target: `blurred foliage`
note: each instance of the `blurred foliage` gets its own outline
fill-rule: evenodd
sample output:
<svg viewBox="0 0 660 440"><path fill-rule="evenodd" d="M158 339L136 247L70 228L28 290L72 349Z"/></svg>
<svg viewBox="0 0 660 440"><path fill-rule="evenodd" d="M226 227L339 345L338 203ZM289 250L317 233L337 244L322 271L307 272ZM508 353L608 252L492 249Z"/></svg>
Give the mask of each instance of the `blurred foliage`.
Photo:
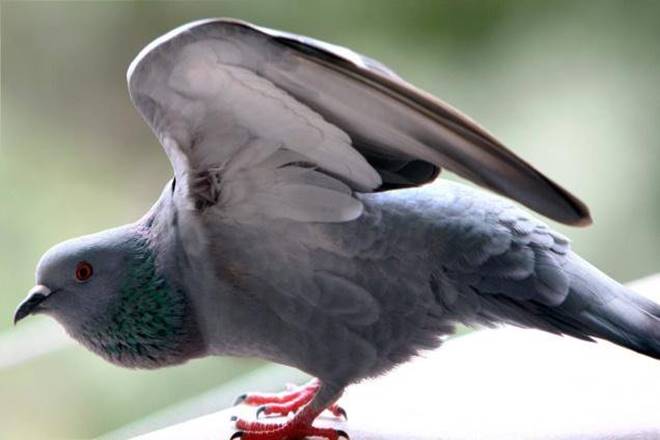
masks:
<svg viewBox="0 0 660 440"><path fill-rule="evenodd" d="M559 228L572 238L577 251L622 282L659 270L660 256L660 176L655 170L660 158L660 45L660 1L375 1L109 2L1 2L2 102L0 161L0 329L9 330L13 308L32 284L34 266L43 250L64 239L135 220L152 204L170 173L169 164L150 132L130 104L125 87L125 69L140 49L153 38L187 21L212 16L230 16L344 45L383 61L413 83L447 100L480 122L517 152L585 200L591 206L596 225L586 230ZM211 359L161 371L139 372L118 369L75 347L0 372L0 438L92 437L218 384L259 364L255 361Z"/></svg>

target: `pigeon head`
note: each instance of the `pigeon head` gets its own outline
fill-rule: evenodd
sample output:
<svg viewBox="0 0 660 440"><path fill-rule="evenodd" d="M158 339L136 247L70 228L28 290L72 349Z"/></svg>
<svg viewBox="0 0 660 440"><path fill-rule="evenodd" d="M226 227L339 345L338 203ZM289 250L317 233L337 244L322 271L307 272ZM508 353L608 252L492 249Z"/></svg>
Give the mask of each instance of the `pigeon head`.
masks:
<svg viewBox="0 0 660 440"><path fill-rule="evenodd" d="M36 273L36 284L16 311L14 318L15 323L32 314L44 313L52 316L68 329L75 327L89 319L105 313L107 308L118 296L125 273L124 263L132 250L126 239L122 239L126 232L119 229L72 239L56 245L47 251L38 263Z"/></svg>
<svg viewBox="0 0 660 440"><path fill-rule="evenodd" d="M197 330L184 292L172 286L157 269L155 251L150 242L148 232L131 225L65 241L49 249L39 261L36 272L36 284L16 310L14 318L15 324L31 314L46 314L56 319L71 336L93 351L110 361L123 366L153 368L182 361L184 353L187 358L191 357L190 350L196 350L199 344L188 344Z"/></svg>

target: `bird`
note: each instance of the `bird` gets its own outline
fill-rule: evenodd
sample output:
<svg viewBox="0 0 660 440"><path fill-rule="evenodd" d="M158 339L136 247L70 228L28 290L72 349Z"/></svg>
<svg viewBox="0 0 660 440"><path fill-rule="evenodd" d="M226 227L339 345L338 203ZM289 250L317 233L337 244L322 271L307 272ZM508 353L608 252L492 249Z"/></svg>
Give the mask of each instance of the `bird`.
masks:
<svg viewBox="0 0 660 440"><path fill-rule="evenodd" d="M235 419L234 439L277 440L313 436L334 440L348 436L347 432L314 426L315 419L326 410L339 417L347 413L337 404L346 386L383 374L426 350L438 348L459 323L471 326L515 325L588 340L604 339L660 360L660 306L619 284L572 251L569 240L519 205L560 223L584 227L592 222L586 204L509 150L488 131L443 101L413 86L383 64L344 47L234 19L218 18L189 22L147 44L128 67L127 78L130 99L162 145L172 165L173 175L150 210L134 223L62 242L45 252L36 268L36 284L14 313L15 324L33 314L49 314L86 348L120 367L153 369L207 356L251 356L294 367L315 378L307 384L276 394L249 393L238 400L257 407L258 415L293 415L280 423ZM443 167L476 185L437 178Z"/></svg>

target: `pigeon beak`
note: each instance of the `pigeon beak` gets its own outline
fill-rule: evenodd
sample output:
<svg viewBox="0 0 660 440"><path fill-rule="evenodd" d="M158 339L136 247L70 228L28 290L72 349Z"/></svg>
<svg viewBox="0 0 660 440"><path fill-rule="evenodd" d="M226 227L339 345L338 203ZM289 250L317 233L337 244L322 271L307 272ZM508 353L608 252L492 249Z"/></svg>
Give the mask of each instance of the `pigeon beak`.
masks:
<svg viewBox="0 0 660 440"><path fill-rule="evenodd" d="M29 292L25 300L22 301L16 310L14 317L14 324L18 323L18 322L34 312L38 307L52 292L49 288L43 285L35 285Z"/></svg>

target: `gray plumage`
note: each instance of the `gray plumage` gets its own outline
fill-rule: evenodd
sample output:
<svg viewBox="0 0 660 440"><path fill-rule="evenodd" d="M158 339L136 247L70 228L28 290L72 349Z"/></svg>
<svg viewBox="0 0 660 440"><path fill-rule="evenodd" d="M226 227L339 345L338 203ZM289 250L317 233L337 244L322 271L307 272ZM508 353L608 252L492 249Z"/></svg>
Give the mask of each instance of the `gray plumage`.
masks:
<svg viewBox="0 0 660 440"><path fill-rule="evenodd" d="M619 285L571 251L568 240L501 197L447 181L427 186L443 167L555 219L569 224L587 224L590 218L585 205L501 145L489 133L452 108L408 84L379 63L337 46L229 20L208 20L178 28L147 46L131 65L128 76L130 96L163 145L173 165L175 176L149 213L135 224L60 244L48 252L39 264L36 289L17 312L17 321L31 312L51 313L77 339L112 362L131 367L157 367L207 355L254 356L293 366L321 379L323 386L312 404L323 407L335 400L346 385L384 372L423 350L437 347L456 323L491 326L503 322L586 339L602 338L656 358L660 358L660 307ZM77 270L82 261L95 270L90 279L76 280Z"/></svg>

